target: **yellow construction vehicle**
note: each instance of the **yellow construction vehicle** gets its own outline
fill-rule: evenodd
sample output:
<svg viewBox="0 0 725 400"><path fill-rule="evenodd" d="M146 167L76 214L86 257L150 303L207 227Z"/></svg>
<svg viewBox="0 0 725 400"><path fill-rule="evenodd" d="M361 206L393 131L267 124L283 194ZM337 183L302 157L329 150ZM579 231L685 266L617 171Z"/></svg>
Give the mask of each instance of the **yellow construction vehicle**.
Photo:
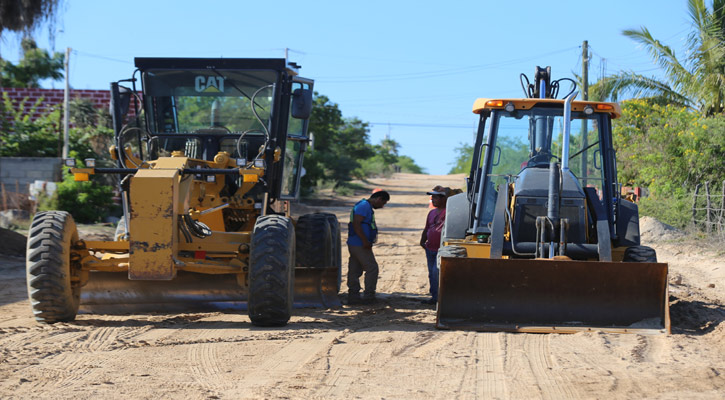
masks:
<svg viewBox="0 0 725 400"><path fill-rule="evenodd" d="M71 214L59 210L36 214L28 236L27 267L28 292L34 315L42 323L73 320L81 307L95 313L138 309L167 310L170 304L181 304L180 309L211 306L247 308L252 323L262 326L279 326L288 323L293 306L336 306L340 282L340 228L334 213L307 214L294 221L290 218L290 201L298 197L304 151L309 140L307 130L312 104L313 81L298 76L298 66L283 59L223 59L135 58L136 71L131 79L111 83L111 106L116 142L109 152L118 165L114 168L98 168L92 158L77 168L73 159L65 161L77 180L87 180L93 173L118 175L124 213L113 241L80 240ZM142 92L136 90L136 72L141 80ZM119 85L130 81L131 89Z"/></svg>
<svg viewBox="0 0 725 400"><path fill-rule="evenodd" d="M472 109L480 118L470 174L467 180L467 192L449 198L438 263L440 274L437 320L437 328L492 331L569 333L590 330L639 333L668 333L670 329L667 281L667 264L658 263L654 249L640 245L638 209L636 204L621 198L617 174L617 161L612 142L612 120L620 116L621 110L616 103L575 101L575 84L565 99L556 99L562 80L551 81L549 68L537 68L534 85L522 74L522 85L527 97L518 99L477 99Z"/></svg>

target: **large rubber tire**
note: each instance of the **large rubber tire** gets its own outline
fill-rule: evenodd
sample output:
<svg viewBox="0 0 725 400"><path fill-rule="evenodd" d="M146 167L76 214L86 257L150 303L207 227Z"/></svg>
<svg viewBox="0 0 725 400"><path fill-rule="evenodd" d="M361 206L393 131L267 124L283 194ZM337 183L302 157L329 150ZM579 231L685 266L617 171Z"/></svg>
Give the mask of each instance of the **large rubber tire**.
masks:
<svg viewBox="0 0 725 400"><path fill-rule="evenodd" d="M252 233L250 254L248 311L251 322L258 326L285 326L289 320L292 312L294 285L295 231L290 219L286 217L277 215L266 215L258 218Z"/></svg>
<svg viewBox="0 0 725 400"><path fill-rule="evenodd" d="M338 275L337 285L338 293L341 287L342 275L342 253L341 230L339 222L335 214L329 213L319 213L325 216L330 227L331 239L331 251L332 261L330 265L331 266L337 269Z"/></svg>
<svg viewBox="0 0 725 400"><path fill-rule="evenodd" d="M302 215L298 220L296 226L296 265L300 268L325 268L331 266L333 258L331 232L330 225L326 216L320 213Z"/></svg>
<svg viewBox="0 0 725 400"><path fill-rule="evenodd" d="M623 258L622 262L641 262L656 263L657 261L656 251L653 248L645 246L633 246L626 249Z"/></svg>
<svg viewBox="0 0 725 400"><path fill-rule="evenodd" d="M80 278L80 266L72 257L71 247L78 239L78 234L73 218L69 213L62 211L49 211L36 214L29 231L27 244L26 267L27 289L33 313L37 322L51 324L57 322L73 321L77 314L79 306L81 289Z"/></svg>

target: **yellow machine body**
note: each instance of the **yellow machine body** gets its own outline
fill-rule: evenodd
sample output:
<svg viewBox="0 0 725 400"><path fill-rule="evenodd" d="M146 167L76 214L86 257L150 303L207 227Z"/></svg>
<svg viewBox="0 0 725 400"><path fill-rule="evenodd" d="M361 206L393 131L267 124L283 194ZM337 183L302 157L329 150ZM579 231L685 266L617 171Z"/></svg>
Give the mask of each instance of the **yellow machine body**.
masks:
<svg viewBox="0 0 725 400"><path fill-rule="evenodd" d="M668 265L657 262L655 250L640 244L638 208L636 204L620 197L615 153L612 141L612 120L622 115L617 103L574 100L577 95L575 85L565 99L556 99L560 81L550 81L550 68L537 68L535 85L522 75L522 85L528 98L481 98L474 101L473 112L479 116L479 128L473 148L472 163L465 193L448 198L446 216L438 258L439 280L436 326L441 329L543 333L570 333L595 330L623 333L654 334L670 333L671 327L668 302Z"/></svg>

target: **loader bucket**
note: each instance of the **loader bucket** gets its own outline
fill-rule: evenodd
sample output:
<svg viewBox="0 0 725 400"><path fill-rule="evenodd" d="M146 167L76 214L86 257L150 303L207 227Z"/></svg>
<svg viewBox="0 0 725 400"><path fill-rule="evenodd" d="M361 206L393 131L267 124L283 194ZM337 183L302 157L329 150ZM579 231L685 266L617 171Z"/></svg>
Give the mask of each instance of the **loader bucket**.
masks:
<svg viewBox="0 0 725 400"><path fill-rule="evenodd" d="M171 312L231 309L246 309L247 291L237 283L236 274L222 274L216 275L179 271L174 279L167 281L151 281L129 280L126 273L104 272L90 272L90 279L81 291L81 311L93 313L114 314L134 312ZM337 271L333 268L295 268L294 303L295 308L316 307L328 308L340 306L337 284Z"/></svg>
<svg viewBox="0 0 725 400"><path fill-rule="evenodd" d="M595 330L624 333L655 334L670 332L667 280L667 263L639 263L549 260L463 258L441 257L439 295L436 326L441 329L549 333L570 333Z"/></svg>

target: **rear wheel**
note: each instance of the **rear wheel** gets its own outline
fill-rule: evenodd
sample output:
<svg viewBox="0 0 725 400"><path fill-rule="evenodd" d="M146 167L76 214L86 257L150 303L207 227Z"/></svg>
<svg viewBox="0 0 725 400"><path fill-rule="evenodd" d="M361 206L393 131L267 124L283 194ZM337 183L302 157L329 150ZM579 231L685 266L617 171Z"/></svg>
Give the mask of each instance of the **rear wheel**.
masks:
<svg viewBox="0 0 725 400"><path fill-rule="evenodd" d="M296 227L296 263L299 268L325 268L331 265L333 257L331 228L326 215L321 213L303 215L298 219Z"/></svg>
<svg viewBox="0 0 725 400"><path fill-rule="evenodd" d="M340 224L335 214L329 213L319 213L325 216L330 227L331 239L331 251L332 261L330 265L337 270L337 288L339 292L341 286L342 270L342 255L341 232Z"/></svg>
<svg viewBox="0 0 725 400"><path fill-rule="evenodd" d="M62 211L39 212L33 220L28 236L26 262L26 273L28 293L33 313L37 321L43 323L50 323L70 321L75 319L79 306L81 289L80 266L74 258L72 252L72 244L78 240L78 235L73 218L69 213Z"/></svg>
<svg viewBox="0 0 725 400"><path fill-rule="evenodd" d="M266 215L258 218L252 233L250 256L248 314L252 323L258 326L283 326L287 324L292 313L294 280L295 240L295 231L290 219L286 217L277 215Z"/></svg>
<svg viewBox="0 0 725 400"><path fill-rule="evenodd" d="M649 262L656 263L657 261L656 251L653 248L645 246L634 246L626 249L623 258L623 262Z"/></svg>

